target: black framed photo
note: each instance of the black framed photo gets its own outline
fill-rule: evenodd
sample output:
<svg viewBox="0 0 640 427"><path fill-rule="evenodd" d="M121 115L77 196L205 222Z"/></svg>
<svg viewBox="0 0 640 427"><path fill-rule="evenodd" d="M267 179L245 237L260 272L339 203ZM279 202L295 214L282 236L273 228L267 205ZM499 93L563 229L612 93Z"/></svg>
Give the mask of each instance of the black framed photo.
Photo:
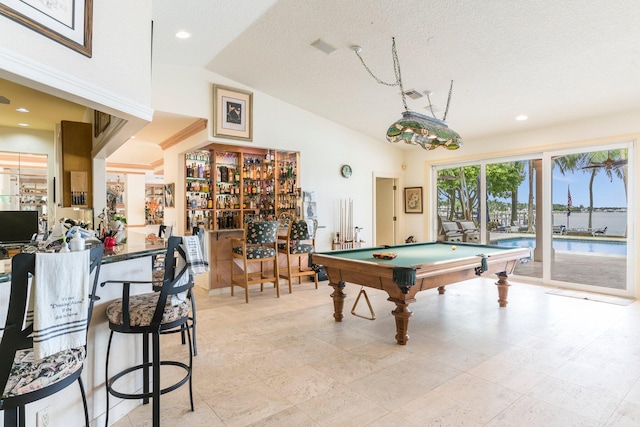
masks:
<svg viewBox="0 0 640 427"><path fill-rule="evenodd" d="M214 121L213 136L218 137L242 140L248 141L252 141L252 101L253 93L219 85L214 85Z"/></svg>
<svg viewBox="0 0 640 427"><path fill-rule="evenodd" d="M404 189L405 213L412 213L423 214L423 208L422 187L407 187Z"/></svg>
<svg viewBox="0 0 640 427"><path fill-rule="evenodd" d="M49 1L27 0L0 0L0 14L5 16L35 31L88 57L92 57L92 29L93 0L63 0Z"/></svg>

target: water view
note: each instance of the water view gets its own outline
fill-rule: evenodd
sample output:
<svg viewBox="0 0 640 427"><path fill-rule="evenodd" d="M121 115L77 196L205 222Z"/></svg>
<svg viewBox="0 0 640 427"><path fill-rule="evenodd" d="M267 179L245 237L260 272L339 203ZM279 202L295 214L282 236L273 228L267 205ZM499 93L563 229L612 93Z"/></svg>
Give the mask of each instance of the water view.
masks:
<svg viewBox="0 0 640 427"><path fill-rule="evenodd" d="M607 227L605 234L607 236L626 236L627 213L617 211L613 212L599 211L592 212L592 228L599 229ZM553 225L558 226L563 225L571 229L578 229L582 228L586 229L588 225L588 212L574 212L567 218L566 213L553 213Z"/></svg>

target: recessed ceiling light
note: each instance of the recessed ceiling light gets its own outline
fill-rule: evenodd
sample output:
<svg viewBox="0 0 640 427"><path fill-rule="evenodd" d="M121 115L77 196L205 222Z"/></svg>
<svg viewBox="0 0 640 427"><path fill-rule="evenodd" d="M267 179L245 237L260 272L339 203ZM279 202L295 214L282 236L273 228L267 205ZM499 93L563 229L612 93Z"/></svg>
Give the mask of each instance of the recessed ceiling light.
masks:
<svg viewBox="0 0 640 427"><path fill-rule="evenodd" d="M24 127L28 127L31 126L27 123L18 123L18 126Z"/></svg>
<svg viewBox="0 0 640 427"><path fill-rule="evenodd" d="M21 107L16 109L17 112L26 113L30 112L30 110L26 108Z"/></svg>
<svg viewBox="0 0 640 427"><path fill-rule="evenodd" d="M516 120L520 121L524 121L528 119L528 116L526 115L520 115L516 117Z"/></svg>
<svg viewBox="0 0 640 427"><path fill-rule="evenodd" d="M185 31L179 31L174 35L178 38L183 39L187 39L191 37L191 34Z"/></svg>

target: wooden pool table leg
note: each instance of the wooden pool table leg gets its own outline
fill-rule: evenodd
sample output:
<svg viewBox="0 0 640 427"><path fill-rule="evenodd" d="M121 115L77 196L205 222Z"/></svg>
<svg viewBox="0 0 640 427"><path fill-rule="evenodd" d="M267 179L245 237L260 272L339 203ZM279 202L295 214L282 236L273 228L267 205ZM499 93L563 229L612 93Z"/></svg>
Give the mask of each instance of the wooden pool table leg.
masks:
<svg viewBox="0 0 640 427"><path fill-rule="evenodd" d="M347 295L343 291L346 285L344 281L340 281L338 284L330 283L328 284L333 287L335 291L330 295L333 299L334 305L334 318L336 322L341 322L344 317L343 311L344 301Z"/></svg>
<svg viewBox="0 0 640 427"><path fill-rule="evenodd" d="M508 297L509 286L507 273L504 271L502 272L496 273L498 277L498 282L494 283L497 284L499 297L498 302L500 307L506 307L508 303L507 297Z"/></svg>
<svg viewBox="0 0 640 427"><path fill-rule="evenodd" d="M389 297L388 300L395 303L397 307L392 312L395 318L396 324L396 339L398 344L402 345L406 345L409 339L408 330L408 322L413 313L408 307L409 304L416 301L415 299L401 300Z"/></svg>

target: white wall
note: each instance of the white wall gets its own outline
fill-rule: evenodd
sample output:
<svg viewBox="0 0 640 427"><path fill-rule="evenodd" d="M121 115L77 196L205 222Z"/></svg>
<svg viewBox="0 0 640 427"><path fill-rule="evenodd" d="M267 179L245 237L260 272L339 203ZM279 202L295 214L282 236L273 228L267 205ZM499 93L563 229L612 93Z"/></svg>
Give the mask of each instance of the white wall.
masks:
<svg viewBox="0 0 640 427"><path fill-rule="evenodd" d="M373 198L373 173L400 174L403 153L382 139L376 140L238 83L206 71L162 65L154 67L153 84L154 91L153 106L156 110L210 119L207 131L189 139L165 151L165 183L176 182L176 208L167 210L167 221L176 221L179 233L184 232L184 188L180 183L184 182L184 160L179 157L181 153L212 143L244 145L295 151L301 151L300 181L303 191L316 191L319 227L316 241L318 250L331 250L331 238L338 228L338 204L340 199L354 199L354 226L364 227L361 238L371 245L374 226L372 220ZM213 91L211 86L215 83L252 91L254 103L253 116L254 120L253 143L243 143L212 137L212 125ZM351 164L354 174L349 179L341 178L339 167L344 164Z"/></svg>
<svg viewBox="0 0 640 427"><path fill-rule="evenodd" d="M143 105L149 105L151 97L151 90L149 78L151 66L151 0L110 0L109 2L93 1L93 56L89 58L20 24L5 17L0 17L0 38L3 48L13 53L47 65L74 78ZM10 71L18 65L6 63L0 67Z"/></svg>

